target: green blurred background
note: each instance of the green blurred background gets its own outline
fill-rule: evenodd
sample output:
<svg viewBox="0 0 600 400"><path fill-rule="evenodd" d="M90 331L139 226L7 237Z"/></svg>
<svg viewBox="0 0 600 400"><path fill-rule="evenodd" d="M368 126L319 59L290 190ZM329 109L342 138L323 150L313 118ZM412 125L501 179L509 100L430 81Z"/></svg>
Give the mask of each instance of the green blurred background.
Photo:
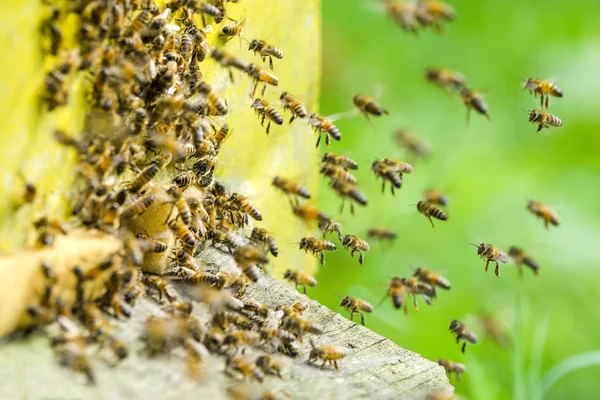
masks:
<svg viewBox="0 0 600 400"><path fill-rule="evenodd" d="M350 156L359 162L359 187L369 195L369 205L351 216L346 208L343 216L336 215L340 202L322 180L320 190L321 206L343 222L344 232L366 237L367 229L378 226L394 229L399 237L392 247L372 243L363 268L345 250L327 254L327 265L318 272L319 287L309 291L310 296L343 313L335 293L353 295L377 304L384 294L389 277L411 275L411 266L424 266L442 272L452 283L451 292L442 291L431 308L422 301L419 314L410 305L408 316L394 309L389 300L367 317L367 326L404 347L431 359L448 358L468 365L462 384L454 382L458 395L474 399L531 399L541 395L544 374L565 359L584 352L593 360L600 348L600 320L598 286L600 276L600 122L597 97L600 92L600 29L597 1L533 1L521 2L452 0L458 16L441 36L430 29L415 37L396 26L377 1L323 0L323 68L321 114L328 115L350 109L353 94L373 94L378 83L385 89L379 100L393 115L374 120L376 132L362 116L335 121L343 134L342 142L334 142L328 150ZM407 161L407 153L396 145L392 133L399 128L409 129L432 146L432 157L414 162L414 173L405 177L403 187L394 195L383 193L369 168L374 157L394 157ZM471 88L485 92L492 122L473 112L469 129L466 125L466 112L459 96L451 97L422 78L426 66L443 66L466 74ZM562 99L551 98L550 111L562 118L564 126L535 134L536 126L528 123L523 109L538 108L539 101L521 87L520 77L554 78L565 94ZM515 244L530 252L541 266L538 278L527 269L521 280L513 263L501 266L501 279L484 272L484 262L467 243L489 242L505 250ZM573 371L557 381L543 396L549 399L600 397L600 365ZM436 222L437 233L414 206L428 186L450 195L449 222ZM447 327L451 318L461 319L480 336L480 343L462 355ZM545 230L542 222L524 209L528 199L536 199L553 207L561 218L561 227ZM478 314L491 312L510 336L510 344L502 347L485 335Z"/></svg>

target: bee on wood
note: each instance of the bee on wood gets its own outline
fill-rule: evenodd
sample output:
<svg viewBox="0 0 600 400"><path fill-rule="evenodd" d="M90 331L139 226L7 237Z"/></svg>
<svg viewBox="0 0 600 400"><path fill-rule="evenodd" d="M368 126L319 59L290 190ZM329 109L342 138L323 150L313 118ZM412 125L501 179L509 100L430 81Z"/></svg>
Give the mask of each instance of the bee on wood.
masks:
<svg viewBox="0 0 600 400"><path fill-rule="evenodd" d="M238 352L239 347L245 345L253 345L258 343L260 339L260 335L258 332L250 331L245 331L235 331L227 333L226 334L222 344L223 346L227 346L229 348L234 348L235 350L234 354Z"/></svg>
<svg viewBox="0 0 600 400"><path fill-rule="evenodd" d="M278 125L283 125L283 118L279 112L269 104L266 100L256 98L251 105L251 108L254 109L259 116L262 116L261 122L261 126L264 126L264 122L266 118L269 120L266 129L267 134L269 134L271 125L272 122Z"/></svg>
<svg viewBox="0 0 600 400"><path fill-rule="evenodd" d="M480 257L486 261L485 270L487 273L490 261L492 261L496 263L495 273L498 278L500 275L499 266L499 262L506 263L510 260L506 254L506 253L490 244L480 243L479 245L471 244L472 246L477 247L477 253Z"/></svg>
<svg viewBox="0 0 600 400"><path fill-rule="evenodd" d="M273 236L268 233L264 228L254 227L250 239L254 241L259 244L264 245L267 250L275 257L277 257L279 253L278 247Z"/></svg>
<svg viewBox="0 0 600 400"><path fill-rule="evenodd" d="M448 215L441 208L431 205L429 202L420 200L417 204L417 211L427 217L431 224L435 233L435 227L433 222L432 217L439 220L444 221L448 221Z"/></svg>
<svg viewBox="0 0 600 400"><path fill-rule="evenodd" d="M549 104L549 96L563 97L563 93L562 89L552 82L547 80L543 80L534 78L527 78L524 83L524 89L528 90L529 92L534 94L535 97L540 96L541 100L540 107L544 107L548 110Z"/></svg>
<svg viewBox="0 0 600 400"><path fill-rule="evenodd" d="M279 362L275 360L273 356L269 355L265 355L258 357L255 363L258 367L262 369L265 374L272 374L276 375L280 378L282 378L281 374L283 367Z"/></svg>
<svg viewBox="0 0 600 400"><path fill-rule="evenodd" d="M149 289L154 290L158 293L159 299L161 302L163 298L166 298L169 303L175 301L178 297L176 292L173 286L163 279L157 276L151 275L144 275L143 281Z"/></svg>
<svg viewBox="0 0 600 400"><path fill-rule="evenodd" d="M254 363L244 359L240 357L228 357L226 364L225 369L227 373L232 374L236 372L244 378L250 378L262 382L264 379L264 374L262 370Z"/></svg>
<svg viewBox="0 0 600 400"><path fill-rule="evenodd" d="M366 301L361 299L349 296L344 296L341 300L340 306L345 308L346 310L350 312L351 321L353 321L353 316L355 313L359 313L361 317L361 324L366 327L365 318L363 312L370 313L373 311L373 306Z"/></svg>
<svg viewBox="0 0 600 400"><path fill-rule="evenodd" d="M340 347L330 346L322 346L316 347L310 338L310 342L312 349L310 353L308 361L313 362L317 360L323 360L322 368L328 363L334 366L337 372L339 369L337 361L341 360L348 355L348 349Z"/></svg>
<svg viewBox="0 0 600 400"><path fill-rule="evenodd" d="M177 208L179 218L180 218L185 225L189 226L191 222L192 218L192 214L189 206L187 200L183 197L181 192L177 186L172 186L167 189L167 193L173 200L173 205L170 212L168 214L166 222L167 222L171 214L173 208Z"/></svg>
<svg viewBox="0 0 600 400"><path fill-rule="evenodd" d="M300 240L299 245L300 250L304 250L320 258L321 265L325 266L325 260L324 251L336 251L337 247L331 242L325 240L319 239L312 237L305 237Z"/></svg>
<svg viewBox="0 0 600 400"><path fill-rule="evenodd" d="M239 267L243 270L244 274L254 282L258 281L260 274L259 269L255 264L264 264L268 263L266 251L259 247L249 245L237 247L233 253L234 259Z"/></svg>
<svg viewBox="0 0 600 400"><path fill-rule="evenodd" d="M461 322L457 320L452 320L450 323L449 329L456 337L456 343L459 343L460 340L463 340L463 344L461 348L462 353L464 353L466 348L467 342L474 344L478 344L478 339L475 333L470 330Z"/></svg>
<svg viewBox="0 0 600 400"><path fill-rule="evenodd" d="M259 53L263 62L268 58L271 70L274 70L273 66L273 62L272 58L283 59L283 52L278 48L272 45L269 45L266 41L254 39L249 44L249 50L254 52L254 54Z"/></svg>
<svg viewBox="0 0 600 400"><path fill-rule="evenodd" d="M306 107L294 96L285 90L280 97L280 101L283 106L284 112L288 109L291 111L292 115L288 123L291 124L295 118L303 119L307 118L308 114Z"/></svg>
<svg viewBox="0 0 600 400"><path fill-rule="evenodd" d="M177 218L175 218L169 222L168 226L173 232L177 239L181 241L184 249L187 253L192 254L194 253L197 243L196 237L192 231L188 227L188 226Z"/></svg>
<svg viewBox="0 0 600 400"><path fill-rule="evenodd" d="M352 235L345 235L342 240L342 244L345 249L351 249L351 255L353 259L354 253L357 252L359 253L359 262L362 266L364 263L364 256L362 252L370 250L370 246L365 240L361 239L356 236Z"/></svg>
<svg viewBox="0 0 600 400"><path fill-rule="evenodd" d="M302 272L290 269L287 269L284 275L284 279L291 281L295 284L296 290L300 285L303 289L303 294L307 295L306 294L307 290L307 286L312 287L317 287L317 280L312 276Z"/></svg>
<svg viewBox="0 0 600 400"><path fill-rule="evenodd" d="M157 160L153 160L146 168L139 172L139 174L130 182L125 185L126 189L131 193L136 194L142 191L142 189L146 187L151 180L155 177L159 170L159 163Z"/></svg>

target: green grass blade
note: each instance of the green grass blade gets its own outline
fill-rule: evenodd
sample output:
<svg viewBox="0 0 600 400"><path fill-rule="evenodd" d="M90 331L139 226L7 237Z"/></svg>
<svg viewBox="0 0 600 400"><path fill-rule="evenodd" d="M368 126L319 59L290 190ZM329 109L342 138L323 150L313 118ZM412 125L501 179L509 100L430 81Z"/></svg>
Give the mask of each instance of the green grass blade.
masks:
<svg viewBox="0 0 600 400"><path fill-rule="evenodd" d="M543 378L540 385L540 394L542 398L555 383L566 375L579 369L594 366L600 366L600 351L594 351L592 352L586 352L571 357L557 364L546 373Z"/></svg>

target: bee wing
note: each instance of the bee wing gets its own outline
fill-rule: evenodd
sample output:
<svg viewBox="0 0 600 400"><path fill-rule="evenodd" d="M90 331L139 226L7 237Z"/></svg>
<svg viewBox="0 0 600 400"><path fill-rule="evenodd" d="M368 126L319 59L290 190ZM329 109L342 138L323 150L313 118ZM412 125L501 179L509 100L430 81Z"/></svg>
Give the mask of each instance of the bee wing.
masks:
<svg viewBox="0 0 600 400"><path fill-rule="evenodd" d="M372 99L377 99L381 97L383 95L384 91L384 87L382 83L380 82L381 83L377 83L374 88Z"/></svg>

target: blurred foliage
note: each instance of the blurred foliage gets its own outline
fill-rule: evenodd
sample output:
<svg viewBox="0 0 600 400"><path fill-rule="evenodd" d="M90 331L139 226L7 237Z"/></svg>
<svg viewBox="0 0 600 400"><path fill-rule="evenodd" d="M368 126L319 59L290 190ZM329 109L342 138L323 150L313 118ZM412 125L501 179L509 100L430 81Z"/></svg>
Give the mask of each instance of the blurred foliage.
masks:
<svg viewBox="0 0 600 400"><path fill-rule="evenodd" d="M380 83L385 88L379 100L393 115L374 120L376 132L362 116L336 121L344 137L327 150L352 156L359 164L359 187L369 195L369 206L357 210L356 215L336 215L340 202L321 180L321 206L343 222L344 232L366 237L366 229L377 226L395 229L399 236L393 247L371 243L364 268L344 250L327 254L327 265L318 272L319 287L309 291L310 296L343 313L335 293L353 295L377 304L384 294L389 277L411 275L410 266L424 266L442 272L452 282L452 291L442 291L432 307L422 304L418 314L409 306L409 316L394 309L389 300L367 317L368 326L402 346L431 359L448 358L467 364L468 370L462 383L455 383L457 394L476 399L531 398L540 388L542 376L563 359L600 348L600 315L597 311L600 254L595 250L600 240L600 121L594 99L600 87L596 74L600 63L600 30L591 0L513 2L452 0L458 16L442 36L429 29L414 37L393 24L377 0L346 2L331 0L323 2L323 73L321 114L328 115L350 109L354 93L372 95ZM373 158L387 156L412 161L394 142L393 132L400 127L410 129L434 148L431 159L414 161L414 173L405 176L403 187L394 195L383 193L369 168ZM426 82L422 75L427 66L443 66L466 74L471 88L485 92L492 121L473 113L467 128L465 109L459 96L450 96ZM540 102L521 87L521 77L554 78L566 95L561 99L551 98L550 111L563 119L564 127L545 130L538 136L522 109L537 108ZM468 243L489 242L505 250L512 245L521 246L540 262L540 276L534 277L528 269L521 280L513 263L501 265L501 279L484 272L484 263ZM600 388L598 365L568 373L548 390L545 399L596 398ZM436 222L437 233L414 206L428 186L447 193L450 197L449 222ZM463 319L480 337L480 344L468 347L464 357L447 328L451 318ZM537 199L555 208L561 218L561 226L546 232L541 221L524 209L528 199ZM477 315L488 311L509 331L511 342L503 348L486 336Z"/></svg>

